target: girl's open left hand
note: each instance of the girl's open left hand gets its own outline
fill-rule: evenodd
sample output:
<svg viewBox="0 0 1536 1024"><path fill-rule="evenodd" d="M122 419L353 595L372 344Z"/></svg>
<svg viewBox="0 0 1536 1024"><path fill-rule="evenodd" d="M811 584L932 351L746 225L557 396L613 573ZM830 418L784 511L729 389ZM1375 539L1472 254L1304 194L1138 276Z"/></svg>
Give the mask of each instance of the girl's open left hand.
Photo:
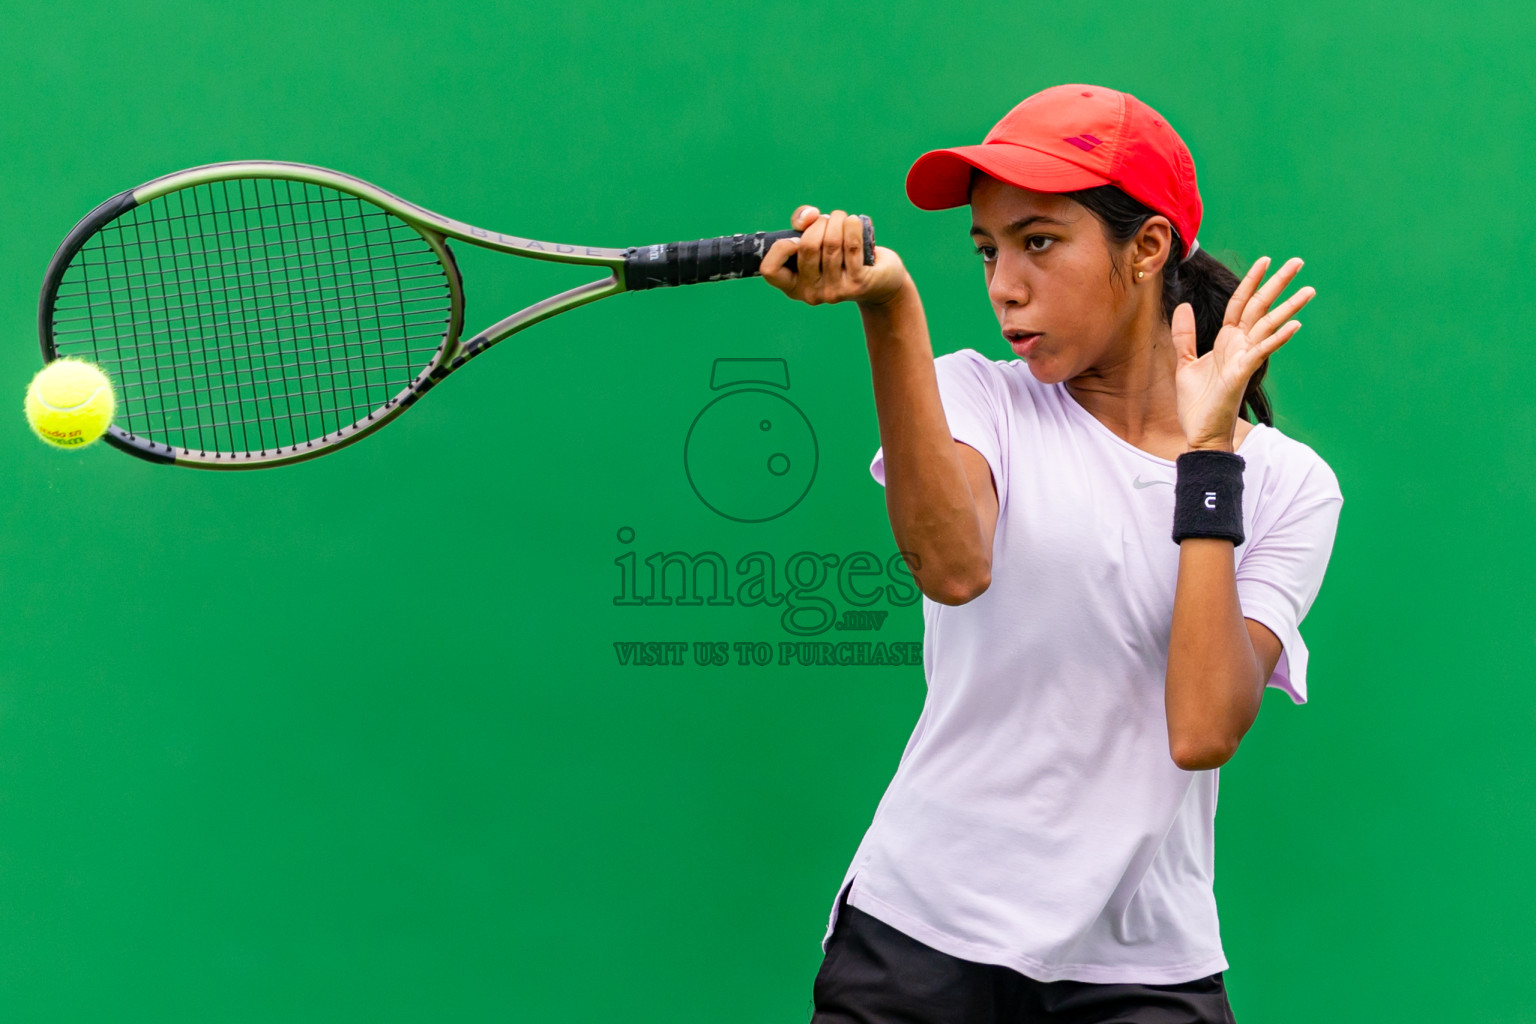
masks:
<svg viewBox="0 0 1536 1024"><path fill-rule="evenodd" d="M1176 355L1176 382L1178 417L1190 447L1233 451L1237 416L1248 381L1264 360L1291 338L1302 324L1289 318L1316 295L1315 288L1303 287L1273 311L1268 308L1293 279L1304 263L1299 257L1291 259L1260 287L1259 283L1271 260L1263 256L1253 265L1234 292L1211 351L1202 356L1196 356L1196 326L1192 305L1181 302L1172 315L1172 337Z"/></svg>

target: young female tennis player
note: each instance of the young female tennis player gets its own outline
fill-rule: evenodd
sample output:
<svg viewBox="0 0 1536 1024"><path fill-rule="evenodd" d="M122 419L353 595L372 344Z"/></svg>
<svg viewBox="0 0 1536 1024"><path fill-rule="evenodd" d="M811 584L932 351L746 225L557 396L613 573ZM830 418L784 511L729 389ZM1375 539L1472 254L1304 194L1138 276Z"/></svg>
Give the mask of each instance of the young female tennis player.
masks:
<svg viewBox="0 0 1536 1024"><path fill-rule="evenodd" d="M885 488L890 525L924 595L926 703L835 901L813 994L815 1024L1231 1023L1213 887L1217 775L1255 719L1267 684L1304 703L1307 650L1298 629L1322 582L1343 500L1334 474L1314 450L1276 430L1261 383L1269 356L1294 335L1311 287L1275 304L1302 264L1290 259L1265 282L1266 256L1240 280L1195 244L1202 211L1191 155L1171 125L1133 95L1077 83L1047 89L1019 103L979 144L926 152L908 172L907 195L924 210L968 205L989 299L1014 359L993 359L967 348L934 359L918 291L896 253L883 247L865 268L858 219L802 206L791 221L803 237L774 244L761 274L790 297L812 304L857 301L866 337L882 444L870 468Z"/></svg>

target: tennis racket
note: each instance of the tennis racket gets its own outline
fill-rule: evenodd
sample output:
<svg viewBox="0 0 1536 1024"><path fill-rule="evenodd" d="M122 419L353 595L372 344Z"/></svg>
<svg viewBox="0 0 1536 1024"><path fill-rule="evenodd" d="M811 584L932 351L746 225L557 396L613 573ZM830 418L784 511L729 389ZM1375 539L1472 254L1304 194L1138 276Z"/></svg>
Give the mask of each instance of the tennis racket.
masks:
<svg viewBox="0 0 1536 1024"><path fill-rule="evenodd" d="M245 469L289 464L336 451L391 422L454 371L501 340L552 316L622 292L754 276L772 243L801 233L785 230L620 249L544 242L490 231L435 214L354 177L320 167L273 161L240 161L205 165L165 176L103 202L69 232L48 267L40 299L39 330L44 361L73 355L106 369L117 390L117 414L105 438L115 448L153 462L200 468ZM462 341L465 295L448 238L515 256L601 268L605 276L535 302ZM864 264L874 261L872 225L864 218Z"/></svg>

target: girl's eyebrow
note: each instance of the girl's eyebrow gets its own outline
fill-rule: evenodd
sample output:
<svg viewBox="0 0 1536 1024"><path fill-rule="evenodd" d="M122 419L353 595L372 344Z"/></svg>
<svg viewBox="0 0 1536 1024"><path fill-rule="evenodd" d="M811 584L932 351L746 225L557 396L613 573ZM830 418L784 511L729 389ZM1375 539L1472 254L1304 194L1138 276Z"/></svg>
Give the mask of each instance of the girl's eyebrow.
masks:
<svg viewBox="0 0 1536 1024"><path fill-rule="evenodd" d="M1005 227L1004 234L1009 234L1017 232L1037 222L1047 223L1059 226L1067 226L1066 223L1044 215L1036 214L1013 221ZM979 225L973 224L970 230L971 235L989 235L990 233Z"/></svg>

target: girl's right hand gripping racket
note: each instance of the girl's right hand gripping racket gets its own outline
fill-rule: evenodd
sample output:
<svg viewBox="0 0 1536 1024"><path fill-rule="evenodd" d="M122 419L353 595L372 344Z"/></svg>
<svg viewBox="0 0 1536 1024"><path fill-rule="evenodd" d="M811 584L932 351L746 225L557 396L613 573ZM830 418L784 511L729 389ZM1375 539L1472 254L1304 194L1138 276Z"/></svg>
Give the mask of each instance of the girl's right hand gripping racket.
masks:
<svg viewBox="0 0 1536 1024"><path fill-rule="evenodd" d="M443 217L345 174L298 163L246 161L205 165L162 177L105 201L67 235L47 269L38 312L43 360L72 356L99 364L117 388L118 413L105 438L114 447L154 462L204 468L241 469L285 465L332 452L387 424L453 371L492 345L548 317L621 292L753 276L772 243L801 233L789 230L620 249L549 243L492 232ZM520 257L602 267L606 276L543 299L462 340L464 294L448 237ZM874 264L873 227L865 217L862 262Z"/></svg>

